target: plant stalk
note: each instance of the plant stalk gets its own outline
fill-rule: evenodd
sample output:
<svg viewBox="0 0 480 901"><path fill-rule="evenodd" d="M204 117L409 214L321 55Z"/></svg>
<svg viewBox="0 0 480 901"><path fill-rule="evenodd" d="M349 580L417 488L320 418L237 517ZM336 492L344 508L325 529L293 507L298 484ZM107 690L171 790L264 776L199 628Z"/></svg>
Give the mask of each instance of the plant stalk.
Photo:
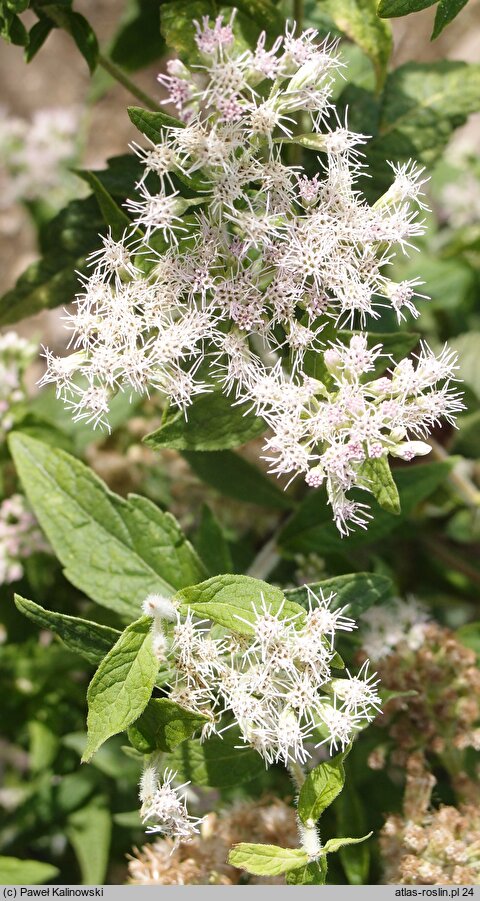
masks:
<svg viewBox="0 0 480 901"><path fill-rule="evenodd" d="M131 94L135 97L145 106L156 113L162 109L159 104L132 81L121 68L120 68L111 60L99 52L98 59L98 64L113 78L119 83Z"/></svg>

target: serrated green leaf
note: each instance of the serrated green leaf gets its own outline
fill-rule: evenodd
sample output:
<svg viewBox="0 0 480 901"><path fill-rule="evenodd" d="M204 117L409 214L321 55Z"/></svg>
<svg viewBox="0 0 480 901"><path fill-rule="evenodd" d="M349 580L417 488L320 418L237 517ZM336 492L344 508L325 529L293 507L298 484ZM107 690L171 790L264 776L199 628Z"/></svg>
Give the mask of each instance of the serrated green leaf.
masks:
<svg viewBox="0 0 480 901"><path fill-rule="evenodd" d="M252 748L242 746L242 740L238 728L234 727L224 732L222 736L214 736L202 743L198 740L184 741L175 750L164 759L164 763L175 771L181 781L190 780L193 785L226 788L242 784L257 778L265 773L265 764L262 757Z"/></svg>
<svg viewBox="0 0 480 901"><path fill-rule="evenodd" d="M179 450L202 451L212 451L235 448L263 434L266 430L266 425L263 419L232 405L232 400L219 391L208 394L198 395L188 409L188 420L182 411L177 411L168 416L160 428L146 437L143 442L155 449L164 447Z"/></svg>
<svg viewBox="0 0 480 901"><path fill-rule="evenodd" d="M289 885L324 885L326 881L327 869L327 857L320 857L318 861L313 861L298 869L292 870L286 873L286 883Z"/></svg>
<svg viewBox="0 0 480 901"><path fill-rule="evenodd" d="M77 293L79 285L77 272L85 269L86 257L99 243L98 233L104 229L104 224L95 199L91 197L83 200L73 201L42 229L40 235L41 248L43 255L41 259L30 265L17 281L14 287L0 298L0 326L11 324L46 309L50 309L60 305L68 305Z"/></svg>
<svg viewBox="0 0 480 901"><path fill-rule="evenodd" d="M14 886L42 884L54 880L59 873L58 868L49 864L34 860L24 860L13 857L4 856L0 856L0 884L7 886Z"/></svg>
<svg viewBox="0 0 480 901"><path fill-rule="evenodd" d="M322 855L333 853L346 846L360 843L365 841L374 833L370 832L362 837L354 838L334 838L326 842L322 849Z"/></svg>
<svg viewBox="0 0 480 901"><path fill-rule="evenodd" d="M377 88L381 90L386 76L388 63L392 49L393 41L390 25L378 17L377 10L377 0L320 0L320 9L326 11L339 30L362 49L372 62L375 72Z"/></svg>
<svg viewBox="0 0 480 901"><path fill-rule="evenodd" d="M246 503L250 503L268 508L287 510L292 508L293 502L289 495L277 487L274 480L265 475L262 471L238 454L228 450L221 451L197 452L184 451L183 455L197 476L203 481L224 495Z"/></svg>
<svg viewBox="0 0 480 901"><path fill-rule="evenodd" d="M338 830L342 833L353 833L354 838L364 834L367 827L365 814L360 797L348 773L346 790L340 794L335 805ZM359 885L368 884L370 864L370 846L361 841L359 844L346 846L340 849L340 858L350 885Z"/></svg>
<svg viewBox="0 0 480 901"><path fill-rule="evenodd" d="M110 228L114 240L120 240L127 227L131 226L131 221L125 212L118 205L102 184L94 171L83 170L75 169L75 173L87 183L91 188L96 199L105 222Z"/></svg>
<svg viewBox="0 0 480 901"><path fill-rule="evenodd" d="M382 97L377 133L365 150L366 161L373 179L364 179L362 185L369 198L373 199L388 189L392 181L392 171L386 160L405 162L412 158L431 168L441 155L454 129L464 124L468 115L480 109L480 65L447 60L425 63L412 62L399 67L388 75Z"/></svg>
<svg viewBox="0 0 480 901"><path fill-rule="evenodd" d="M300 818L305 825L315 823L327 807L329 807L342 790L345 782L345 773L343 764L348 751L339 754L330 760L321 763L308 774L301 788L298 800L298 813Z"/></svg>
<svg viewBox="0 0 480 901"><path fill-rule="evenodd" d="M399 17L428 8L438 2L438 0L380 0L377 12L380 17Z"/></svg>
<svg viewBox="0 0 480 901"><path fill-rule="evenodd" d="M65 570L66 578L97 602L130 618L138 616L142 601L151 592L173 593L175 589L197 582L206 574L203 566L173 517L161 511L149 500L134 495L125 500L112 493L88 467L64 451L56 450L18 432L10 437L10 446L22 484L39 521Z"/></svg>
<svg viewBox="0 0 480 901"><path fill-rule="evenodd" d="M308 856L304 850L296 849L282 848L276 845L240 843L233 846L228 858L229 864L245 870L252 875L267 876L276 876L298 868L308 863Z"/></svg>
<svg viewBox="0 0 480 901"><path fill-rule="evenodd" d="M191 63L199 60L199 54L195 39L195 32L192 26L192 20L201 21L203 16L215 17L215 8L210 0L175 0L175 2L165 2L161 4L160 13L160 24L161 32L168 48L175 51L180 57Z"/></svg>
<svg viewBox="0 0 480 901"><path fill-rule="evenodd" d="M448 24L456 17L469 0L440 0L436 12L433 31L431 38L433 40L437 38Z"/></svg>
<svg viewBox="0 0 480 901"><path fill-rule="evenodd" d="M150 700L141 716L128 728L128 737L132 745L143 754L149 754L155 751L173 751L179 744L188 739L206 723L206 718L182 707L167 698L155 698Z"/></svg>
<svg viewBox="0 0 480 901"><path fill-rule="evenodd" d="M390 579L385 576L368 573L352 573L327 579L319 582L285 591L285 598L307 608L308 606L308 593L307 586L315 594L323 593L323 597L328 597L333 592L335 596L330 603L330 609L335 610L341 607L348 606L348 615L355 619L372 605L381 603L394 596L394 586Z"/></svg>
<svg viewBox="0 0 480 901"><path fill-rule="evenodd" d="M164 129L169 127L182 128L186 126L184 122L161 111L150 111L139 107L131 106L126 109L132 123L136 128L153 142L158 143L162 140Z"/></svg>
<svg viewBox="0 0 480 901"><path fill-rule="evenodd" d="M446 461L411 466L394 471L394 480L398 488L401 507L401 516L395 517L383 510L375 501L370 502L373 518L366 530L359 530L342 539L331 519L331 511L323 490L310 493L284 529L279 538L279 544L289 553L323 553L332 552L348 554L351 549L382 540L402 522L412 514L418 504L427 498L447 478L452 465L452 461ZM352 492L352 496L364 501L366 496L360 491Z"/></svg>
<svg viewBox="0 0 480 901"><path fill-rule="evenodd" d="M24 615L41 628L48 629L58 635L67 647L80 655L90 662L96 664L100 662L113 646L121 633L116 629L80 618L48 610L32 601L15 594L14 599L17 609Z"/></svg>
<svg viewBox="0 0 480 901"><path fill-rule="evenodd" d="M151 617L141 617L126 628L114 646L100 664L89 686L87 694L88 708L88 741L82 759L87 762L97 750L109 737L125 730L140 716L150 699L158 671L158 662L153 652L151 634Z"/></svg>
<svg viewBox="0 0 480 901"><path fill-rule="evenodd" d="M301 623L304 618L304 610L296 604L286 600L283 591L264 582L245 575L223 574L177 592L174 599L180 606L180 612L186 614L190 609L199 616L209 619L235 632L248 635L253 633L253 625L256 617L255 610L260 611L264 602L273 615L281 610L283 618L297 617L296 622Z"/></svg>
<svg viewBox="0 0 480 901"><path fill-rule="evenodd" d="M394 515L400 515L401 510L399 494L391 472L387 457L382 457L375 459L367 459L360 465L358 484L373 494L381 508Z"/></svg>
<svg viewBox="0 0 480 901"><path fill-rule="evenodd" d="M108 865L112 823L107 799L103 797L96 797L85 806L71 814L67 822L66 835L74 850L79 864L82 878L82 884L89 885L104 885Z"/></svg>
<svg viewBox="0 0 480 901"><path fill-rule="evenodd" d="M203 505L199 525L193 540L194 545L209 574L213 576L223 573L235 572L229 547L220 524L211 510L207 505Z"/></svg>
<svg viewBox="0 0 480 901"><path fill-rule="evenodd" d="M148 0L141 0L137 3L133 16L127 21L122 23L114 38L110 51L110 59L126 70L133 72L143 68L155 62L165 54L165 47L160 32L160 22L159 5Z"/></svg>

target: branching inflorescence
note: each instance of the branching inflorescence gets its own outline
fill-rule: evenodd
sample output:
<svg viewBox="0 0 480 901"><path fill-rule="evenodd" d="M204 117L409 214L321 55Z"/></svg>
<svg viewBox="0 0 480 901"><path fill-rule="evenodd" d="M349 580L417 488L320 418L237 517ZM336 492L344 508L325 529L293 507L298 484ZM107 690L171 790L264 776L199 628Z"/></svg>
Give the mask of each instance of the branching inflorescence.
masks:
<svg viewBox="0 0 480 901"><path fill-rule="evenodd" d="M196 23L196 40L201 62L189 69L177 59L167 63L168 74L159 77L182 121L164 128L160 143L134 149L145 166L136 199L126 203L134 223L119 241L109 235L91 261L93 268L68 322L74 353L60 360L47 351L46 383L51 381L76 418L107 425L110 397L118 390L146 393L159 390L186 413L196 395L221 387L242 410L255 409L272 430L264 451L274 473L302 476L313 488L324 484L340 532L368 522L367 508L347 495L356 484L368 489L362 464L391 454L408 460L429 450L423 439L443 416L450 421L462 405L458 393L448 386L456 368L454 354L444 349L438 358L425 344L418 355L388 369L389 361L381 344L372 346L363 332L368 317L378 318L382 307L391 307L399 319L418 314L414 302L418 280L398 283L389 278L388 267L398 246L404 252L422 231L422 170L412 163L392 167L392 187L371 207L356 186L363 169L359 148L366 140L343 125L331 99L332 82L342 66L335 43L319 42L313 28L297 36L291 27L269 50L263 33L254 52L239 47L232 20ZM284 160L295 140L320 153L316 175ZM345 326L358 331L337 341L336 330ZM309 136L296 136L299 120ZM190 198L179 195L185 185Z"/></svg>

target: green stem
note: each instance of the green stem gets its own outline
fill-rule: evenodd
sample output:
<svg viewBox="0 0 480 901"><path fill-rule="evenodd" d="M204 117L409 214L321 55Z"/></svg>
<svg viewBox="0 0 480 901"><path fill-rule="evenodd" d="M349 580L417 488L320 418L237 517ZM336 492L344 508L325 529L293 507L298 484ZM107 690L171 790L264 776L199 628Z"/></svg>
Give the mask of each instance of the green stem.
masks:
<svg viewBox="0 0 480 901"><path fill-rule="evenodd" d="M319 831L315 820L308 820L304 823L298 817L298 831L301 847L307 854L310 860L314 860L318 858L322 848ZM288 770L295 786L299 793L305 781L306 776L301 766L295 761L288 762Z"/></svg>
<svg viewBox="0 0 480 901"><path fill-rule="evenodd" d="M293 0L293 18L296 23L297 27L297 31L300 32L303 30L304 14L304 0Z"/></svg>
<svg viewBox="0 0 480 901"><path fill-rule="evenodd" d="M160 105L139 87L128 77L122 69L121 69L107 57L100 53L98 54L98 64L113 78L119 83L131 94L150 110L157 112L161 110Z"/></svg>

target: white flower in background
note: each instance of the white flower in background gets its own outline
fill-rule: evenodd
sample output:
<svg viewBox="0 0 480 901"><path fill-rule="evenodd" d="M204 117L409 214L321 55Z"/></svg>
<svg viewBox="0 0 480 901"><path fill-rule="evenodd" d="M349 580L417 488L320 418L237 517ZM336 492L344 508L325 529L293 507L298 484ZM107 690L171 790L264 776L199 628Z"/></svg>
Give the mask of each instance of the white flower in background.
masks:
<svg viewBox="0 0 480 901"><path fill-rule="evenodd" d="M24 497L19 494L15 494L0 503L0 585L17 581L22 578L24 570L24 560L33 554L41 552L48 553L50 549L39 528L36 520L29 508Z"/></svg>
<svg viewBox="0 0 480 901"><path fill-rule="evenodd" d="M160 391L185 412L196 395L219 387L264 417L272 432L264 449L274 474L301 475L311 487L325 486L337 526L344 535L355 525L365 527L370 517L367 506L351 500L348 493L355 486L369 487L361 469L366 462L393 454L407 460L429 451L424 437L445 416L451 423L462 402L449 385L456 371L455 356L445 349L438 359L425 345L416 359L392 366L381 380L374 375L383 354L382 346L368 347L366 335L356 334L347 346L329 343L322 337L327 324L364 329L368 317L378 317L380 307L391 307L399 319L416 314L417 279L397 283L389 277L389 265L398 247L405 253L424 228L421 218L424 172L412 162L392 168L392 186L370 207L357 188L364 135L355 135L338 117L330 93L341 66L336 43L319 42L314 28L297 35L292 27L268 49L263 33L254 52L236 49L233 15L228 23L221 18L194 23L201 62L190 70L178 60L170 61L161 80L184 123L165 127L159 144L137 152L146 167L135 198L126 204L135 221L121 242L104 239L104 249L92 255L93 273L85 280L75 313L67 316L75 352L66 365L48 353L44 382L52 382L76 418L108 426L109 398L115 391L140 392ZM281 159L281 142L291 133L296 112L303 110L321 155L314 177ZM320 382L310 376L308 351L322 352L329 377ZM189 179L198 196L190 201L179 196L171 178ZM212 364L205 380L205 359Z"/></svg>
<svg viewBox="0 0 480 901"><path fill-rule="evenodd" d="M351 740L355 732L372 720L380 708L376 677L368 674L368 665L364 665L358 674L339 678L334 672L336 667L334 641L339 632L349 632L356 628L354 621L345 615L345 608L335 607L335 595L324 596L307 589L308 609L291 617L284 608L285 602L274 613L263 595L253 607L254 617L245 619L238 615L239 626L253 629L252 634L213 638L205 621L196 620L191 611L184 617L177 612L176 623L168 628L159 625L154 609L147 598L143 608L152 618L153 644L161 633L165 638L166 658L172 670L169 699L206 717L202 738L214 733L221 734L230 725L238 725L243 741L257 750L267 763L296 761L303 764L311 755L308 747L328 743L331 750L344 748Z"/></svg>
<svg viewBox="0 0 480 901"><path fill-rule="evenodd" d="M15 408L22 404L27 398L24 380L25 371L37 354L37 346L26 339L21 337L16 333L11 331L0 335L0 441L5 440L6 435L13 425Z"/></svg>
<svg viewBox="0 0 480 901"><path fill-rule="evenodd" d="M29 120L9 115L5 107L0 107L0 211L5 212L20 202L42 201L54 208L58 208L69 199L75 179L69 170L77 157L80 114L77 108L51 108L37 109Z"/></svg>
<svg viewBox="0 0 480 901"><path fill-rule="evenodd" d="M186 804L186 794L184 790L190 783L188 782L178 786L173 785L177 774L170 770L166 769L160 782L155 766L148 766L143 773L140 786L141 815L143 822L147 824L147 833L160 833L177 841L188 841L197 833L203 818L197 818L189 815Z"/></svg>
<svg viewBox="0 0 480 901"><path fill-rule="evenodd" d="M401 644L406 644L410 650L416 651L423 643L429 620L428 612L424 606L411 595L404 599L395 599L392 603L371 607L361 616L361 634L362 646L366 652L374 661L378 661L392 652Z"/></svg>

